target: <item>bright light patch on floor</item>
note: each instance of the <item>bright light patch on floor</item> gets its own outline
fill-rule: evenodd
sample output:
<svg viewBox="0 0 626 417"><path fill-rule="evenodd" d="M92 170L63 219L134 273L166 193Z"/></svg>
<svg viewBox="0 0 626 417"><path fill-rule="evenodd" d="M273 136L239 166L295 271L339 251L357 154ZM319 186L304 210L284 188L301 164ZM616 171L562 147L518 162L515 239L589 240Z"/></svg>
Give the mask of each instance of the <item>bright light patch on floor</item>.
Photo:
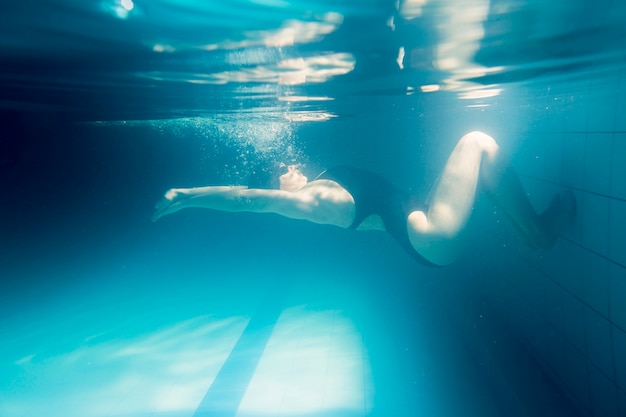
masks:
<svg viewBox="0 0 626 417"><path fill-rule="evenodd" d="M240 406L237 417L243 417L259 415L317 415L312 413L328 412L348 410L357 415L364 415L371 409L373 386L370 376L369 362L359 334L349 320L336 311L309 311L304 307L295 307L283 312L270 339Z"/></svg>
<svg viewBox="0 0 626 417"><path fill-rule="evenodd" d="M0 416L7 417L37 415L72 417L171 415L192 415L222 369L248 324L246 317L220 318L201 316L149 333L129 338L107 338L106 334L91 336L76 347L67 346L61 351L46 352L45 347L37 346L10 361L0 362ZM336 311L312 311L302 307L294 307L282 313L266 346L254 346L264 352L252 377L242 375L241 386L247 387L236 416L240 417L280 415L302 416L325 412L340 412L350 416L365 415L371 409L373 388L368 358L359 335L351 321Z"/></svg>
<svg viewBox="0 0 626 417"><path fill-rule="evenodd" d="M94 338L80 346L54 355L28 352L21 358L10 364L0 362L0 415L4 417L33 416L93 417L122 415L129 416L161 415L165 413L178 413L175 415L191 415L215 378L249 321L241 317L218 319L207 316L201 316L152 333L127 339L103 340L101 336ZM39 346L32 349L40 350Z"/></svg>

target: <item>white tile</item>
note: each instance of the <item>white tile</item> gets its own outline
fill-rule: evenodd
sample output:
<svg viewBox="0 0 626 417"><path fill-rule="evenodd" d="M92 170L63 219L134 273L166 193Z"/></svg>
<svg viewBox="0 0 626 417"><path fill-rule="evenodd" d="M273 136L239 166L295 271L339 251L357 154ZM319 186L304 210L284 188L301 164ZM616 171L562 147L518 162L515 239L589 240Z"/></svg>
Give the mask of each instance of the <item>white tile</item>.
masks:
<svg viewBox="0 0 626 417"><path fill-rule="evenodd" d="M555 272L552 274L559 283L567 290L571 292L576 296L581 298L583 293L583 269L582 265L583 253L587 252L579 246L566 240L559 240L553 249L547 256L551 259Z"/></svg>
<svg viewBox="0 0 626 417"><path fill-rule="evenodd" d="M609 205L610 213L610 222L611 220L609 235L609 255L612 260L621 265L626 266L626 202L617 200L611 200Z"/></svg>
<svg viewBox="0 0 626 417"><path fill-rule="evenodd" d="M560 332L562 332L563 326L562 299L561 294L562 288L551 279L546 277L544 281L545 293L545 300L546 306L545 308L547 320Z"/></svg>
<svg viewBox="0 0 626 417"><path fill-rule="evenodd" d="M605 18L606 16L605 24L619 24L623 23L624 19L626 19L626 3L619 1L612 1L610 7L606 9Z"/></svg>
<svg viewBox="0 0 626 417"><path fill-rule="evenodd" d="M531 341L536 325L540 320L537 312L533 306L527 301L519 304L518 309L514 312L517 313L511 317L515 320L512 330L519 339L525 341L529 348L531 348L533 343Z"/></svg>
<svg viewBox="0 0 626 417"><path fill-rule="evenodd" d="M581 89L575 90L573 91L579 91L570 95L570 101L567 107L567 113L565 117L565 129L570 132L579 132L587 130L587 120L589 96L588 95L588 85L583 85Z"/></svg>
<svg viewBox="0 0 626 417"><path fill-rule="evenodd" d="M542 120L543 124L541 125L540 129L552 132L563 132L565 124L565 120L566 112L563 108L564 104L567 99L566 94L561 91L552 90L545 104L545 114L541 115L546 117Z"/></svg>
<svg viewBox="0 0 626 417"><path fill-rule="evenodd" d="M611 155L613 143L613 133L588 133L586 139L585 154L584 177L583 188L588 191L605 195L609 195L610 189L611 161Z"/></svg>
<svg viewBox="0 0 626 417"><path fill-rule="evenodd" d="M612 323L626 331L626 269L618 265L612 264L610 268L609 277L610 275L610 316Z"/></svg>
<svg viewBox="0 0 626 417"><path fill-rule="evenodd" d="M567 279L568 272L561 267L563 263L561 258L564 251L564 249L561 244L562 242L557 240L553 248L551 248L549 252L530 250L522 255L528 260L528 264L531 269L527 271L521 271L517 272L522 276L528 276L532 274L538 274L538 270L550 277L563 286L563 281Z"/></svg>
<svg viewBox="0 0 626 417"><path fill-rule="evenodd" d="M626 390L626 332L612 325L612 334L613 352L615 364L615 380L617 384L622 390Z"/></svg>
<svg viewBox="0 0 626 417"><path fill-rule="evenodd" d="M626 70L623 70L620 83L618 99L616 109L616 116L615 121L614 130L623 132L626 131ZM613 2L616 3L623 3L621 2Z"/></svg>
<svg viewBox="0 0 626 417"><path fill-rule="evenodd" d="M560 375L564 373L567 366L565 359L565 344L567 343L563 335L558 331L553 328L548 328L546 333L547 335L547 341L548 363L549 367L556 373Z"/></svg>
<svg viewBox="0 0 626 417"><path fill-rule="evenodd" d="M582 244L582 233L584 221L583 213L581 212L583 205L583 196L587 193L585 192L573 189L572 192L574 196L576 205L576 216L574 220L574 224L567 227L561 234L561 236L574 242L578 244Z"/></svg>
<svg viewBox="0 0 626 417"><path fill-rule="evenodd" d="M563 136L563 142L562 168L561 177L561 182L564 186L576 188L582 188L584 180L585 141L585 133L570 133Z"/></svg>
<svg viewBox="0 0 626 417"><path fill-rule="evenodd" d="M563 135L560 131L559 133L546 134L544 137L545 143L544 145L543 156L544 161L543 166L543 179L555 183L559 183L561 179L563 146Z"/></svg>
<svg viewBox="0 0 626 417"><path fill-rule="evenodd" d="M611 378L614 378L611 338L611 326L608 320L589 308L585 308L585 323L586 349L589 360L599 368L607 375Z"/></svg>
<svg viewBox="0 0 626 417"><path fill-rule="evenodd" d="M324 407L327 411L340 410L345 409L344 404L351 404L350 413L344 411L345 415L365 415L365 402L366 404L365 393L361 390L328 390L325 395L324 400Z"/></svg>
<svg viewBox="0 0 626 417"><path fill-rule="evenodd" d="M364 402L364 408L366 412L366 415L369 415L369 411L373 409L375 405L375 389L372 387L370 387L365 389L364 394L365 401Z"/></svg>
<svg viewBox="0 0 626 417"><path fill-rule="evenodd" d="M602 84L595 82L594 90L590 99L592 103L602 103L602 105L593 105L589 107L587 126L587 130L591 132L612 132L614 129L615 114L619 91L614 87L619 84L619 79L615 76L616 78L602 79Z"/></svg>
<svg viewBox="0 0 626 417"><path fill-rule="evenodd" d="M582 225L582 242L585 247L601 255L608 256L608 238L609 222L608 218L609 212L609 199L605 197L583 192L583 196L579 212L581 217Z"/></svg>
<svg viewBox="0 0 626 417"><path fill-rule="evenodd" d="M289 414L290 412L294 414L303 412L303 410L320 409L324 401L323 390L312 390L299 386L291 386L288 384L285 390L285 394L281 404L281 410Z"/></svg>
<svg viewBox="0 0 626 417"><path fill-rule="evenodd" d="M626 133L615 133L613 140L611 171L611 184L610 195L616 198L626 200ZM626 102L626 97L623 98ZM621 117L626 118L626 115Z"/></svg>
<svg viewBox="0 0 626 417"><path fill-rule="evenodd" d="M582 300L605 317L609 318L609 280L610 262L603 258L593 253L586 251L583 257L583 295Z"/></svg>
<svg viewBox="0 0 626 417"><path fill-rule="evenodd" d="M528 302L529 292L529 282L527 278L529 275L537 273L536 269L529 263L525 261L518 262L516 274L512 274L505 270L502 270L503 277L506 277L506 284L508 288L508 303L513 306L513 311L518 312L517 305ZM506 264L510 266L510 262Z"/></svg>
<svg viewBox="0 0 626 417"><path fill-rule="evenodd" d="M517 152L515 153L513 163L517 172L525 176L529 176L535 178L542 178L544 170L544 152L547 134L537 133L527 136L521 144Z"/></svg>
<svg viewBox="0 0 626 417"><path fill-rule="evenodd" d="M557 187L546 183L545 181L532 178L523 177L522 180L523 187L532 205L539 211L543 211L549 204L553 196L558 189Z"/></svg>
<svg viewBox="0 0 626 417"><path fill-rule="evenodd" d="M582 352L586 352L585 343L585 333L584 326L585 320L583 303L568 292L564 290L563 295L563 315L564 333L566 337L576 348Z"/></svg>
<svg viewBox="0 0 626 417"><path fill-rule="evenodd" d="M618 387L617 391L618 399L617 397L618 407L618 412L620 417L626 416L626 391L624 391Z"/></svg>
<svg viewBox="0 0 626 417"><path fill-rule="evenodd" d="M542 318L546 319L546 308L545 285L545 280L547 279L544 275L539 273L535 273L528 277L529 281L529 299L531 304L536 310Z"/></svg>
<svg viewBox="0 0 626 417"><path fill-rule="evenodd" d="M548 325L544 317L539 314L533 307L529 312L524 328L524 337L523 337L533 354L540 362L548 362L547 339L547 331Z"/></svg>
<svg viewBox="0 0 626 417"><path fill-rule="evenodd" d="M593 417L618 417L617 396L617 388L615 384L595 366L591 365L589 369Z"/></svg>
<svg viewBox="0 0 626 417"><path fill-rule="evenodd" d="M587 366L587 360L585 356L575 349L573 345L566 343L565 348L565 360L567 365L566 370L567 373L563 375L564 383L570 388L574 395L581 403L585 407L589 409L591 408L589 385L589 378Z"/></svg>
<svg viewBox="0 0 626 417"><path fill-rule="evenodd" d="M611 316L610 314L611 321L614 325L626 331L626 269L618 265L611 265L610 276L610 298Z"/></svg>

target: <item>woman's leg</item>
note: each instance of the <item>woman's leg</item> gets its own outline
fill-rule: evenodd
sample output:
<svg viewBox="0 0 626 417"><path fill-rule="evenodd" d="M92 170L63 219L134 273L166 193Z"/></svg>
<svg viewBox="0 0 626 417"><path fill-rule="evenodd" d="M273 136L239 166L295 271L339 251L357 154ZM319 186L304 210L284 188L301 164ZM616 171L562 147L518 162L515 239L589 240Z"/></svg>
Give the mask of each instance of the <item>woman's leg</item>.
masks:
<svg viewBox="0 0 626 417"><path fill-rule="evenodd" d="M571 194L555 199L549 209L540 216L535 212L517 176L501 153L498 145L493 138L481 132L471 132L461 138L451 154L440 177L433 190L427 213L417 211L409 214L408 229L411 242L418 252L436 264L446 264L452 262L457 255L458 236L469 218L479 186L508 216L522 236L533 246L547 248L551 246L562 229L574 217L575 203Z"/></svg>
<svg viewBox="0 0 626 417"><path fill-rule="evenodd" d="M306 220L321 224L330 224L346 228L350 226L354 218L355 209L353 197L335 182L326 180L311 182L295 192L279 190L252 189L242 186L214 186L194 188L178 188L168 190L163 197L156 205L156 211L151 220L155 221L166 215L174 213L182 209L194 207L230 212L274 213L289 218Z"/></svg>

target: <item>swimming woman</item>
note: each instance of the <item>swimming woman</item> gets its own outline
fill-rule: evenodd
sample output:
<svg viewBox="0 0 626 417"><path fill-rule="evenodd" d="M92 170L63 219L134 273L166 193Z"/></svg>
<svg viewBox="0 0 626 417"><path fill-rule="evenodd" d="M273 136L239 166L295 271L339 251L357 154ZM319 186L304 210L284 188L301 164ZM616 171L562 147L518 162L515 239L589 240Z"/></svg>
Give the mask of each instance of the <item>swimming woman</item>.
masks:
<svg viewBox="0 0 626 417"><path fill-rule="evenodd" d="M244 186L212 186L192 188L174 188L167 191L161 201L157 203L153 221L185 208L196 207L232 212L275 213L289 218L306 220L320 224L329 224L344 228L387 231L414 258L426 265L445 265L453 262L458 253L458 236L468 221L478 190L484 192L506 214L522 237L533 247L546 249L551 247L560 233L575 215L575 200L571 192L555 196L547 210L539 215L533 208L516 174L502 154L496 141L485 133L474 131L463 136L456 145L426 202L419 202L376 174L349 167L337 167L326 170L311 182L294 166L288 167L288 172L280 177L280 189L274 190L248 188Z"/></svg>

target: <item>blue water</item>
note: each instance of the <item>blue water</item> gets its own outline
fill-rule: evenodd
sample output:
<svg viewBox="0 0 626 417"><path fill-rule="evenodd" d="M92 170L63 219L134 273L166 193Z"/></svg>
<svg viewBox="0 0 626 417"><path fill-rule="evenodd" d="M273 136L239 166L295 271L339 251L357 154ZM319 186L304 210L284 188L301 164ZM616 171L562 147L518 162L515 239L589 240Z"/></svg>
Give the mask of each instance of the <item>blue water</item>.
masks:
<svg viewBox="0 0 626 417"><path fill-rule="evenodd" d="M536 103L551 89L579 79L609 77L626 66L624 8L616 1L410 1L364 0L304 1L271 0L29 1L3 4L0 25L0 416L474 416L577 415L576 407L495 319L482 325L482 309L458 296L459 282L471 281L471 263L489 262L488 243L493 236L508 245L518 241L512 229L486 216L470 225L470 240L459 266L434 270L415 263L385 234L353 232L265 215L188 210L151 224L153 205L169 187L261 182L274 184L284 165L299 164L309 179L336 163L372 169L423 199L458 138L476 128L492 134L512 155L523 145L508 133L533 121L544 109ZM490 346L497 338L502 350Z"/></svg>

